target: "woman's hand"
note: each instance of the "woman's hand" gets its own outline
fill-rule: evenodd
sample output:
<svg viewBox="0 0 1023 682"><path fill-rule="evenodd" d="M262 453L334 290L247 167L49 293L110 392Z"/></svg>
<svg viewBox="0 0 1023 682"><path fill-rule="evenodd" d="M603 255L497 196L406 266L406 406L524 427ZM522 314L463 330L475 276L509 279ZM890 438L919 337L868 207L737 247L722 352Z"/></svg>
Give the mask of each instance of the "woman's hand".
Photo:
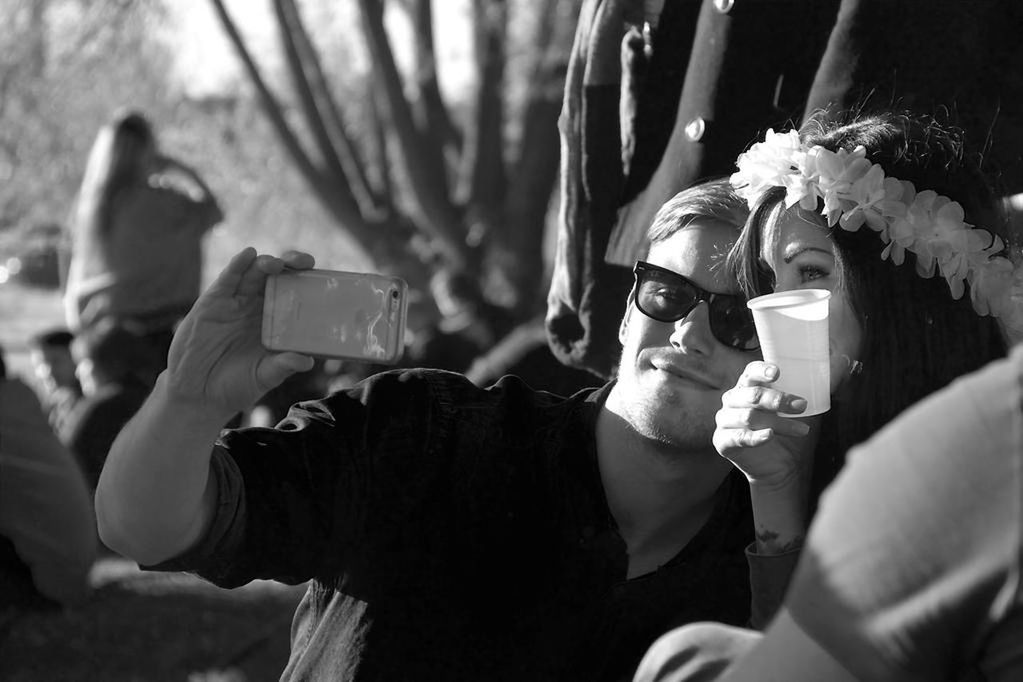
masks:
<svg viewBox="0 0 1023 682"><path fill-rule="evenodd" d="M722 395L722 407L716 415L717 426L713 438L713 443L718 452L746 475L749 481L754 520L757 555L772 555L788 553L801 547L807 525L809 484L812 471L812 457L816 442L810 424L780 414L798 414L806 409L806 399L783 392L770 386L779 376L778 366L756 360L748 365L734 388Z"/></svg>
<svg viewBox="0 0 1023 682"><path fill-rule="evenodd" d="M295 372L309 370L314 363L311 357L294 353L276 353L268 351L261 345L261 326L265 282L268 275L281 272L284 268L307 269L314 266L314 258L306 253L288 252L280 258L258 254L250 247L235 255L210 287L200 297L176 330L168 355L168 385L172 397L227 416L248 408L260 397Z"/></svg>
<svg viewBox="0 0 1023 682"><path fill-rule="evenodd" d="M749 362L737 385L722 395L722 407L717 413L713 443L719 454L729 460L746 475L751 484L766 488L781 488L798 482L807 471L814 439L806 439L811 427L803 421L781 416L782 413L795 415L806 409L806 399L783 392L770 386L780 376L777 365L760 361Z"/></svg>

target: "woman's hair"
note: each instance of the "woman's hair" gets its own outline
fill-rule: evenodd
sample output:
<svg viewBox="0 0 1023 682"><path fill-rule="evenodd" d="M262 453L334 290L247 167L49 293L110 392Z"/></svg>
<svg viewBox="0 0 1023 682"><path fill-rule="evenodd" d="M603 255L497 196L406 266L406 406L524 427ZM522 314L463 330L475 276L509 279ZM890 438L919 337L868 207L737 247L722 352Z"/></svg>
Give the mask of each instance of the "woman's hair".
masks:
<svg viewBox="0 0 1023 682"><path fill-rule="evenodd" d="M118 116L98 133L91 149L79 194L75 220L78 229L92 231L101 235L110 229L112 208L118 194L126 188L144 181L148 172L147 161L156 148L156 140L149 122L138 112L129 112Z"/></svg>
<svg viewBox="0 0 1023 682"><path fill-rule="evenodd" d="M996 319L975 313L969 295L954 300L943 276L924 278L917 273L913 254L907 252L905 262L897 266L880 256L884 243L874 230L827 228L823 216L818 221L834 242L839 280L864 331L859 359L863 372L848 378L831 411L825 417L815 460L814 493L819 493L841 469L847 449L869 437L909 406L956 378L1006 354L1006 343ZM868 160L881 165L885 175L912 182L919 192L929 188L962 204L967 222L1004 237L1006 226L991 189L976 163L965 154L962 131L940 125L931 118L900 114L851 116L844 121L810 120L800 128L800 139L807 146L819 145L832 151L865 147ZM774 187L758 198L728 261L744 292L750 297L771 291L774 283L760 258L763 237L784 212L785 189Z"/></svg>

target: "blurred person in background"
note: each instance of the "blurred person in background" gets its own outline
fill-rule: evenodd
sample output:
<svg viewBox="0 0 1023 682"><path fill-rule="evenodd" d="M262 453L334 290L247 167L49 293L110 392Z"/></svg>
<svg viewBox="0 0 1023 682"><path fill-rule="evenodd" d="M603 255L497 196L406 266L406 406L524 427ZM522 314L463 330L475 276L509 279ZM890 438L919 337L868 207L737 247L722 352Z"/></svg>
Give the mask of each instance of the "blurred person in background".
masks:
<svg viewBox="0 0 1023 682"><path fill-rule="evenodd" d="M131 111L117 114L111 122L101 128L92 147L70 223L70 250L64 294L65 321L73 333L90 327L103 318L115 318L146 336L148 341L161 350L162 364L175 326L199 296L202 270L201 240L205 233L225 217L213 194L196 171L161 152L151 125L141 113Z"/></svg>
<svg viewBox="0 0 1023 682"><path fill-rule="evenodd" d="M563 395L572 395L578 390L602 385L604 380L588 371L565 365L558 360L549 346L543 317L519 325L496 344L492 349L475 359L465 372L466 376L477 385L484 387L496 382L505 375L516 375L533 388Z"/></svg>
<svg viewBox="0 0 1023 682"><path fill-rule="evenodd" d="M78 603L89 594L88 574L96 557L97 539L91 498L81 471L71 455L58 440L47 421L46 414L32 389L18 378L6 376L6 367L0 350L0 642L24 613Z"/></svg>
<svg viewBox="0 0 1023 682"><path fill-rule="evenodd" d="M514 320L505 309L484 299L475 285L466 275L441 268L430 279L430 292L440 313L440 319L416 331L402 364L409 367L425 367L460 372L464 372L475 359L492 349L514 326Z"/></svg>
<svg viewBox="0 0 1023 682"><path fill-rule="evenodd" d="M30 337L28 341L30 361L37 384L40 398L49 415L49 420L55 431L59 431L69 411L81 396L81 387L76 375L76 364L71 352L71 346L74 336L65 328L56 328L43 331Z"/></svg>
<svg viewBox="0 0 1023 682"><path fill-rule="evenodd" d="M142 404L155 381L154 367L161 361L156 348L143 337L108 317L78 334L72 344L72 353L76 363L76 372L81 385L82 395L69 409L58 432L60 439L76 458L84 473L90 490L94 490L109 449L120 430Z"/></svg>

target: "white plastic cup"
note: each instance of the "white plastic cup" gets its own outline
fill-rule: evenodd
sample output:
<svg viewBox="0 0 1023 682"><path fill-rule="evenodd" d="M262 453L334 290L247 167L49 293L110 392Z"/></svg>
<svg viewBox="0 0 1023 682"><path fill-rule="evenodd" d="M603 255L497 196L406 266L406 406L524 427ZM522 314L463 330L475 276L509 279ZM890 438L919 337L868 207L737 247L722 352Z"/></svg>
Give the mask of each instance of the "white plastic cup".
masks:
<svg viewBox="0 0 1023 682"><path fill-rule="evenodd" d="M787 417L805 417L824 413L830 409L830 355L828 322L830 291L821 289L800 289L763 295L750 300L747 304L753 315L764 360L777 365L780 371L779 377L772 385L779 390L805 398L808 404L806 410L798 415L778 413Z"/></svg>

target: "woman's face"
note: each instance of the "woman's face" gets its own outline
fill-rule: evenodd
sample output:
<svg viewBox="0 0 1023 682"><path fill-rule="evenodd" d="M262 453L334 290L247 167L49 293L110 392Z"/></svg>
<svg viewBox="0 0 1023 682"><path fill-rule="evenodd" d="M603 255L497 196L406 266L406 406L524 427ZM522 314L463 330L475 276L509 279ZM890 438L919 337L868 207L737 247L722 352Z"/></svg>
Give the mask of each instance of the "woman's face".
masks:
<svg viewBox="0 0 1023 682"><path fill-rule="evenodd" d="M782 211L777 220L763 231L760 257L774 273L776 291L812 288L830 290L832 294L829 303L829 330L831 361L831 392L835 392L849 373L852 362L859 358L862 345L862 327L852 307L847 290L842 284L835 256L835 247L821 217L815 213L796 207Z"/></svg>

